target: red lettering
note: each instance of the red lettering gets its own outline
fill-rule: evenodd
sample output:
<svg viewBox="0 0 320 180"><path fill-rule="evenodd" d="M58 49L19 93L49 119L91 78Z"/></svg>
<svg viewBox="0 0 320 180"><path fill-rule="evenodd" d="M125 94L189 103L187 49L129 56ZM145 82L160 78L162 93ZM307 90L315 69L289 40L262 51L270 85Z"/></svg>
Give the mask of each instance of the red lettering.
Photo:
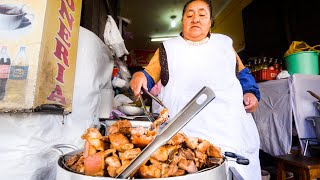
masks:
<svg viewBox="0 0 320 180"><path fill-rule="evenodd" d="M61 104L66 105L66 101L64 96L62 94L62 90L60 86L58 85L56 85L55 89L52 91L49 97L47 97L47 100L52 101L57 101Z"/></svg>
<svg viewBox="0 0 320 180"><path fill-rule="evenodd" d="M64 83L64 72L65 70L64 66L59 63L57 63L58 67L58 73L56 79L58 81L62 83Z"/></svg>
<svg viewBox="0 0 320 180"><path fill-rule="evenodd" d="M65 0L61 0L61 5L59 11L59 12L62 18L63 17L65 19L67 19L70 29L71 31L72 29L72 27L74 20L73 16L69 13L68 12L66 5L64 1Z"/></svg>
<svg viewBox="0 0 320 180"><path fill-rule="evenodd" d="M70 42L68 41L70 36L71 36L71 32L67 29L66 25L64 24L60 18L59 17L60 25L59 29L58 34L60 37L65 43L69 48L70 46Z"/></svg>
<svg viewBox="0 0 320 180"><path fill-rule="evenodd" d="M63 45L57 37L55 38L56 40L56 49L54 53L55 57L56 57L61 60L63 60L65 65L68 67L69 67L68 60L68 52L67 48Z"/></svg>
<svg viewBox="0 0 320 180"><path fill-rule="evenodd" d="M74 0L71 0L69 4L68 0L67 3L70 9L74 12L75 11Z"/></svg>

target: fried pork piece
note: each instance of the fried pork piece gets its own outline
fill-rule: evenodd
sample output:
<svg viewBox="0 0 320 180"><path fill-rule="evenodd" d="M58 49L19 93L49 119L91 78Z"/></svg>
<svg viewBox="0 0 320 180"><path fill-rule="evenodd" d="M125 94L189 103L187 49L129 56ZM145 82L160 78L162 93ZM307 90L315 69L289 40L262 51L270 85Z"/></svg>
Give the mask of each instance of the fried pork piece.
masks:
<svg viewBox="0 0 320 180"><path fill-rule="evenodd" d="M154 138L154 136L140 135L132 135L130 139L132 143L132 145L133 143L135 147L143 148L147 146Z"/></svg>
<svg viewBox="0 0 320 180"><path fill-rule="evenodd" d="M122 133L126 135L131 133L131 130L132 126L130 122L131 121L125 120L120 120L110 126L108 129L109 134L111 134L118 133L118 132Z"/></svg>
<svg viewBox="0 0 320 180"><path fill-rule="evenodd" d="M104 157L107 157L113 155L111 156L116 156L117 157L118 156L116 152L116 149L108 149L103 152L104 153Z"/></svg>
<svg viewBox="0 0 320 180"><path fill-rule="evenodd" d="M188 137L186 141L185 142L187 147L191 149L195 149L198 145L199 143L198 142L199 138L195 137Z"/></svg>
<svg viewBox="0 0 320 180"><path fill-rule="evenodd" d="M145 178L160 178L161 176L161 170L156 167L152 165L146 166L147 165L142 165L141 167L140 165L139 172L138 170L140 177Z"/></svg>
<svg viewBox="0 0 320 180"><path fill-rule="evenodd" d="M117 174L117 170L119 167L108 166L107 169L108 175L111 177L115 177L119 174Z"/></svg>
<svg viewBox="0 0 320 180"><path fill-rule="evenodd" d="M119 167L117 168L121 167L121 163L119 158L115 156L110 156L105 159L105 162L108 166Z"/></svg>
<svg viewBox="0 0 320 180"><path fill-rule="evenodd" d="M153 166L161 170L161 178L167 177L174 176L174 175L178 169L178 166L174 164L169 164L161 162L153 158L150 158L149 160L152 166Z"/></svg>
<svg viewBox="0 0 320 180"><path fill-rule="evenodd" d="M164 147L167 149L168 153L168 158L169 162L171 162L175 154L176 155L178 153L178 149L182 146L178 145L174 145L176 146L170 145L165 145Z"/></svg>
<svg viewBox="0 0 320 180"><path fill-rule="evenodd" d="M159 169L163 168L162 167L162 165L163 163L151 157L150 157L149 161L151 164Z"/></svg>
<svg viewBox="0 0 320 180"><path fill-rule="evenodd" d="M173 159L170 161L170 164L177 165L182 159L186 159L180 155L174 155Z"/></svg>
<svg viewBox="0 0 320 180"><path fill-rule="evenodd" d="M180 160L180 161L178 165L179 168L185 170L189 173L194 173L198 171L198 170L193 160L189 160L184 159Z"/></svg>
<svg viewBox="0 0 320 180"><path fill-rule="evenodd" d="M169 164L163 163L161 163L161 166L156 168L160 169L160 176L161 178L165 177L169 177L170 175L168 173L170 169L169 168Z"/></svg>
<svg viewBox="0 0 320 180"><path fill-rule="evenodd" d="M83 139L85 139L84 151L83 156L84 154L84 158L86 158L89 156L94 154L98 151L104 151L104 144L102 140L103 137L97 128L89 128L85 131L87 132L80 137Z"/></svg>
<svg viewBox="0 0 320 180"><path fill-rule="evenodd" d="M97 151L97 149L93 146L90 145L88 141L85 141L84 146L84 150L83 154L84 158L88 158L87 157L92 155L96 153Z"/></svg>
<svg viewBox="0 0 320 180"><path fill-rule="evenodd" d="M130 143L128 139L124 134L120 133L116 133L114 134L110 134L109 137L111 145L110 147L115 149L120 152L123 152L130 149L133 149L134 145Z"/></svg>
<svg viewBox="0 0 320 180"><path fill-rule="evenodd" d="M144 127L140 126L136 127L131 129L131 135L135 135L139 136L147 134L146 131L147 131Z"/></svg>
<svg viewBox="0 0 320 180"><path fill-rule="evenodd" d="M122 153L120 151L119 156L120 157L121 161L130 160L134 159L136 157L141 153L141 149L139 148L133 148L135 149L131 149L126 151Z"/></svg>
<svg viewBox="0 0 320 180"><path fill-rule="evenodd" d="M168 169L162 170L161 173L161 177L168 177L177 176L176 174L179 168L178 167L176 164L169 164L169 165ZM183 170L183 174L185 173Z"/></svg>
<svg viewBox="0 0 320 180"><path fill-rule="evenodd" d="M101 150L101 152L96 153L85 158L84 159L84 171L86 175L97 176L102 176L104 173L105 162L104 161L104 154Z"/></svg>
<svg viewBox="0 0 320 180"><path fill-rule="evenodd" d="M101 134L97 128L89 128L85 131L87 132L80 137L83 139L91 138L96 139L102 139L102 135Z"/></svg>
<svg viewBox="0 0 320 180"><path fill-rule="evenodd" d="M187 139L186 135L181 132L180 132L176 134L167 142L167 144L174 145L179 145L186 141Z"/></svg>
<svg viewBox="0 0 320 180"><path fill-rule="evenodd" d="M83 153L81 152L77 154L68 159L65 163L65 166L66 164L69 168L70 167L74 164L81 158Z"/></svg>
<svg viewBox="0 0 320 180"><path fill-rule="evenodd" d="M107 169L109 176L114 177L118 175L116 172L117 169L121 167L121 164L119 158L115 156L110 156L106 158L105 161L106 165L108 165Z"/></svg>
<svg viewBox="0 0 320 180"><path fill-rule="evenodd" d="M195 154L191 149L187 148L188 149L180 148L178 154L179 155L183 157L188 160L194 160L195 158Z"/></svg>
<svg viewBox="0 0 320 180"><path fill-rule="evenodd" d="M207 150L206 152L208 156L210 156L216 158L222 158L221 148L215 146L211 144Z"/></svg>
<svg viewBox="0 0 320 180"><path fill-rule="evenodd" d="M135 147L143 148L147 146L154 138L154 136L156 132L152 131L150 131L140 126L139 127L133 128L131 130L131 139L130 137L131 143L133 143Z"/></svg>
<svg viewBox="0 0 320 180"><path fill-rule="evenodd" d="M201 140L199 145L197 146L197 150L198 150L203 153L205 153L207 150L211 145L211 143L209 141L205 140Z"/></svg>
<svg viewBox="0 0 320 180"><path fill-rule="evenodd" d="M154 152L151 156L153 158L159 161L164 162L168 159L168 151L166 147L162 146Z"/></svg>
<svg viewBox="0 0 320 180"><path fill-rule="evenodd" d="M153 131L157 131L162 124L167 121L169 117L169 113L168 109L164 109L166 108L162 109L160 113L159 112L159 117L153 122L149 128L149 130Z"/></svg>
<svg viewBox="0 0 320 180"><path fill-rule="evenodd" d="M84 158L82 155L79 160L74 164L70 167L71 169L77 172L84 173Z"/></svg>
<svg viewBox="0 0 320 180"><path fill-rule="evenodd" d="M207 158L206 163L208 167L211 167L221 165L223 161L223 158Z"/></svg>
<svg viewBox="0 0 320 180"><path fill-rule="evenodd" d="M207 155L206 154L201 152L197 150L193 151L195 152L195 157L196 155L195 162L197 167L199 168L204 167L202 166L206 163L207 159Z"/></svg>
<svg viewBox="0 0 320 180"><path fill-rule="evenodd" d="M180 176L185 175L185 170L181 169L179 169L171 176Z"/></svg>
<svg viewBox="0 0 320 180"><path fill-rule="evenodd" d="M121 170L123 170L129 165L131 161L129 160L124 160L126 161L122 161L122 166L116 170L116 173L119 174L123 171Z"/></svg>

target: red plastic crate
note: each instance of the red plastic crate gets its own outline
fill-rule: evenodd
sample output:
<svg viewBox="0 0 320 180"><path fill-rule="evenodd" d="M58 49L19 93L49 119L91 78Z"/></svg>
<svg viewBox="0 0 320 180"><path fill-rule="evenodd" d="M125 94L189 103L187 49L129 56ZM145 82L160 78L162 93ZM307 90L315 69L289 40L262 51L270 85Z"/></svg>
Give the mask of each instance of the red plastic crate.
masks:
<svg viewBox="0 0 320 180"><path fill-rule="evenodd" d="M278 72L280 71L276 70L263 69L255 72L252 72L252 74L257 82L271 80L275 80L277 75L280 73Z"/></svg>

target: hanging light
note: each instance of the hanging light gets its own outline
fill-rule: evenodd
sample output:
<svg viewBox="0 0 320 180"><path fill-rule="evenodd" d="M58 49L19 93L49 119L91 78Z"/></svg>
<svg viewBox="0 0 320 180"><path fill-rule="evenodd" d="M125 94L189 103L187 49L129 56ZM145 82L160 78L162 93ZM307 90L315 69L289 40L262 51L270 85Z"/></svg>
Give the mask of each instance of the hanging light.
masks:
<svg viewBox="0 0 320 180"><path fill-rule="evenodd" d="M177 23L176 25L176 15L173 15L169 18L171 18L171 24L170 24L172 28L176 27Z"/></svg>

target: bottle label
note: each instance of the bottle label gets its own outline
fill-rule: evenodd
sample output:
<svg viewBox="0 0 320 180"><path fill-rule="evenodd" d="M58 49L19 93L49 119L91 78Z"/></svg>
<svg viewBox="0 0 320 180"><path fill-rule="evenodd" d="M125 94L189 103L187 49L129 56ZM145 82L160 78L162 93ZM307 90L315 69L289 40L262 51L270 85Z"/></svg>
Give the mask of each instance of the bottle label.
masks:
<svg viewBox="0 0 320 180"><path fill-rule="evenodd" d="M10 65L0 65L0 79L7 79L8 78Z"/></svg>
<svg viewBox="0 0 320 180"><path fill-rule="evenodd" d="M14 80L25 80L27 78L28 72L28 67L30 66L11 66L10 71L9 79Z"/></svg>

